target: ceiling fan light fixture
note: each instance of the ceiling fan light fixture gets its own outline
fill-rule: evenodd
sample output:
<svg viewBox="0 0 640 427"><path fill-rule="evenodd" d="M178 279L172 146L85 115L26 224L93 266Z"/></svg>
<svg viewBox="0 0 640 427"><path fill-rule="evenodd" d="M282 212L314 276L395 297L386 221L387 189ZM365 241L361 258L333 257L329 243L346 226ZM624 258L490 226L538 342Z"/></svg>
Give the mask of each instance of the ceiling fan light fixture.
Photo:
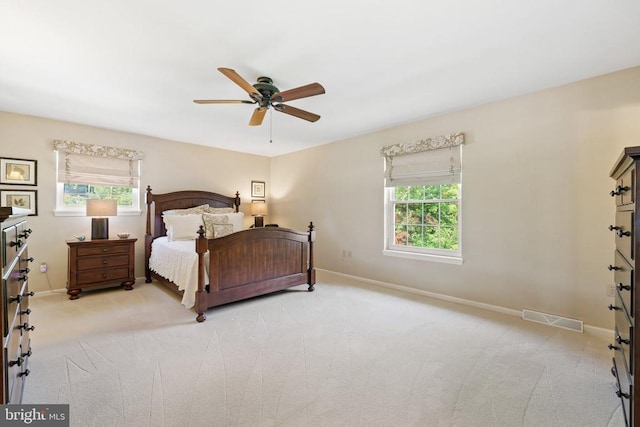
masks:
<svg viewBox="0 0 640 427"><path fill-rule="evenodd" d="M257 126L261 124L268 109L273 106L275 110L299 118L312 122L317 121L320 117L319 115L282 104L273 104L273 102L285 102L297 99L318 95L326 93L324 89L318 82L314 83L281 92L273 83L273 81L270 77L262 76L258 77L256 84L251 85L233 69L220 67L219 71L247 92L252 101L240 100L194 100L195 103L202 104L235 103L243 103L258 104L249 122L249 126Z"/></svg>

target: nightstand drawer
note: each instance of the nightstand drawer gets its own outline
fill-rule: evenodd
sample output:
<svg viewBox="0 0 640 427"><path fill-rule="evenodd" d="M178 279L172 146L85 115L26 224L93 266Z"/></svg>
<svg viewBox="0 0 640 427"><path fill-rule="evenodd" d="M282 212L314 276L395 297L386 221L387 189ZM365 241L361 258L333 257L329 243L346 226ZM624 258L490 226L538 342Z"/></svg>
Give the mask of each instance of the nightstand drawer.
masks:
<svg viewBox="0 0 640 427"><path fill-rule="evenodd" d="M123 280L130 279L129 274L129 270L127 266L119 268L108 268L100 270L91 270L77 273L77 285L91 284L101 282L121 281Z"/></svg>
<svg viewBox="0 0 640 427"><path fill-rule="evenodd" d="M98 245L84 246L78 247L77 252L77 257L92 256L96 255L119 254L125 254L129 252L130 248L130 244L112 244L110 245Z"/></svg>
<svg viewBox="0 0 640 427"><path fill-rule="evenodd" d="M77 269L80 273L86 270L101 268L105 268L121 266L129 266L129 258L128 253L124 255L118 255L99 257L85 257L77 259Z"/></svg>

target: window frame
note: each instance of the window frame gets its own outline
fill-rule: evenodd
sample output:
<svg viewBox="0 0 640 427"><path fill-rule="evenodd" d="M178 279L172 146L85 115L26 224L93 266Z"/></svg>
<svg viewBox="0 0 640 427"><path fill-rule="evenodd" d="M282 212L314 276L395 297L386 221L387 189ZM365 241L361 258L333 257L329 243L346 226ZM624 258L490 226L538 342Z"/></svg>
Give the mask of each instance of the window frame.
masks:
<svg viewBox="0 0 640 427"><path fill-rule="evenodd" d="M64 187L65 183L56 182L56 207L54 213L55 216L86 216L86 206L64 206ZM130 207L118 205L118 216L139 215L141 214L140 192L139 188L132 187L132 201L133 203ZM89 185L82 183L78 183L82 185Z"/></svg>
<svg viewBox="0 0 640 427"><path fill-rule="evenodd" d="M454 264L463 264L462 249L462 179L460 178L458 184L458 197L455 199L458 205L457 225L458 239L458 250L452 250L408 246L395 244L395 209L396 205L395 194L395 187L385 187L384 208L384 245L383 254L389 256ZM414 201L398 201L404 204L408 202L415 203L450 203L453 199L432 199L434 200ZM437 185L432 182L423 184L424 185ZM439 184L453 184L450 182L442 182Z"/></svg>
<svg viewBox="0 0 640 427"><path fill-rule="evenodd" d="M58 178L56 178L56 198L55 203L54 216L62 216L71 217L86 216L86 206L64 206L64 182L58 182ZM137 159L137 186L132 186L132 206L118 206L118 216L141 215L142 211L141 208L142 204L140 198L141 193L140 188L140 183L142 164L141 159ZM54 150L56 170L56 177L58 177L59 158L60 152L56 149ZM74 184L85 185L95 185L90 183L74 182Z"/></svg>

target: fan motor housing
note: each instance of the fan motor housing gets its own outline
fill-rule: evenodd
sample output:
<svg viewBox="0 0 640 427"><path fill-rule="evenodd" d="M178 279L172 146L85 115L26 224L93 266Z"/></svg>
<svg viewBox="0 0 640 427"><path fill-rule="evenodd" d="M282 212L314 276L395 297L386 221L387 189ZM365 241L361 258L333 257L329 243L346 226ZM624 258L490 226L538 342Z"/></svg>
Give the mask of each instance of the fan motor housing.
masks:
<svg viewBox="0 0 640 427"><path fill-rule="evenodd" d="M252 86L266 98L270 98L274 94L280 92L280 91L277 87L273 85L273 82L271 78L263 76L257 78L257 83Z"/></svg>

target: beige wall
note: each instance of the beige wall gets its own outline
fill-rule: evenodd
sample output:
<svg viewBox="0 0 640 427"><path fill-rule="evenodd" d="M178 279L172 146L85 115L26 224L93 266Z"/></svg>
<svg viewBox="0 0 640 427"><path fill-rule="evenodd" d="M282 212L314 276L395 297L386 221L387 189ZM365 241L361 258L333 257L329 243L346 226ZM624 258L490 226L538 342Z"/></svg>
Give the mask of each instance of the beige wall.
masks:
<svg viewBox="0 0 640 427"><path fill-rule="evenodd" d="M517 310L527 308L583 320L585 324L612 329L613 317L607 306L612 300L606 296L606 284L613 280L606 267L613 259L613 237L606 227L613 222L614 211L612 199L608 194L614 184L607 174L624 146L640 145L640 67L617 73L437 117L275 158L271 167L272 221L295 227L303 227L309 219L317 225L317 267ZM463 266L453 265L383 256L383 163L379 155L381 146L457 132L466 133L466 144L463 150ZM351 251L352 258L343 258L344 250Z"/></svg>
<svg viewBox="0 0 640 427"><path fill-rule="evenodd" d="M624 146L640 145L640 67L629 70L418 122L270 159L263 157L21 115L0 112L0 155L38 160L38 216L29 218L34 233L30 239L30 249L37 263L48 262L49 274L31 273L29 282L35 291L64 288L66 282L67 252L64 241L79 232L89 233L90 220L83 217L55 217L53 213L55 194L55 170L52 139L62 139L143 150L142 186L151 185L155 192L200 188L231 195L239 190L245 204L250 201L250 180L265 180L271 209L266 221L303 230L311 220L317 225L316 264L321 268L518 310L525 308L581 319L587 324L612 329L613 317L606 307L612 300L606 296L605 285L612 280L606 266L612 261L613 239L606 227L613 222L614 208L608 193L614 185L607 173ZM463 150L463 246L464 264L460 266L382 256L383 200L381 146L463 131L467 142ZM145 220L144 216L111 218L111 233L127 230L137 237L136 276L143 276L143 243ZM351 251L351 258L343 258L343 251Z"/></svg>
<svg viewBox="0 0 640 427"><path fill-rule="evenodd" d="M269 186L270 158L147 137L128 133L112 131L22 115L0 112L0 156L33 159L38 161L38 189L38 216L29 217L29 225L34 231L29 240L31 255L35 258L34 267L45 261L49 267L48 274L42 274L36 266L30 276L30 286L35 292L65 288L67 276L67 247L64 240L73 239L74 234L90 234L90 219L86 217L54 217L55 199L55 158L52 144L53 139L60 139L140 150L144 152L141 187L146 188L149 184L156 193L190 189L207 190L229 195L239 191L243 204L240 209L245 212L245 226L250 226L252 219L248 214L251 180L264 180ZM110 234L113 238L117 232L127 231L139 239L136 245L136 277L144 277L145 198L143 193L141 203L143 214L139 216L121 216L110 219ZM12 186L0 186L0 188L27 189L32 188Z"/></svg>

